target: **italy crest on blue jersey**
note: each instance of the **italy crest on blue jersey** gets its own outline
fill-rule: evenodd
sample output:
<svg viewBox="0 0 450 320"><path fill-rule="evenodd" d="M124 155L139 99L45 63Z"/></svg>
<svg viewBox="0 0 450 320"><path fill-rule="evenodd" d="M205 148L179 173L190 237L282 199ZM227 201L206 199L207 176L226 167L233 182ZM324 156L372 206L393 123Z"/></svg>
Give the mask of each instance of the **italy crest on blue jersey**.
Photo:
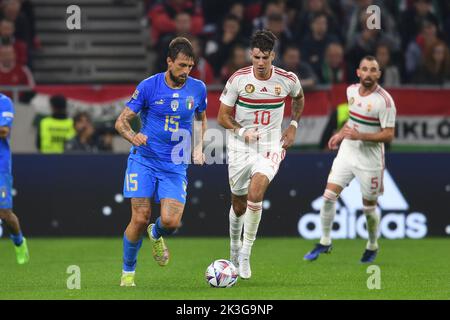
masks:
<svg viewBox="0 0 450 320"><path fill-rule="evenodd" d="M202 81L188 77L183 87L178 89L174 89L168 86L165 80L165 73L159 73L142 81L137 87L135 92L127 105L131 110L140 114L142 127L140 131L148 137L147 145L138 147L133 147L131 151L136 153L144 157L158 161L161 165L175 170L186 169L187 164L172 166L175 163L174 156L178 157L178 149L174 147L179 145L185 137L180 131L192 133L192 124L194 113L200 113L206 110L207 99L206 86Z"/></svg>

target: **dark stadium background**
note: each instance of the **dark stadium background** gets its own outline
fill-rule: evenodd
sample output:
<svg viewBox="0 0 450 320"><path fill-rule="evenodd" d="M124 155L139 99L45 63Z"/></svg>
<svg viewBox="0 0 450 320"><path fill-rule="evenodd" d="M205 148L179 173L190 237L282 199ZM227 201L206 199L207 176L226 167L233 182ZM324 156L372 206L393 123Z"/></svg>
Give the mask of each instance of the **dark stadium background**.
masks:
<svg viewBox="0 0 450 320"><path fill-rule="evenodd" d="M164 68L165 47L175 35L184 35L199 44L201 55L193 75L202 78L208 85L208 123L210 128L220 130L215 119L218 109L218 97L228 76L242 64L247 65L245 52L252 30L262 27L272 28L279 38L277 65L298 73L306 91L306 104L295 146L291 149L267 195L266 210L259 235L299 236L298 223L305 213L319 213L310 206L321 194L334 154L319 147L325 127L337 105L344 102L346 85L355 82L355 65L364 54L390 54L390 63L384 66L382 84L393 96L398 109L397 138L388 148L387 167L409 208L382 209L383 216L395 212L405 224L409 215L420 212L425 218L425 232L402 232L409 227L388 223L392 231L399 227L403 237L448 236L450 229L449 207L450 203L450 106L450 64L449 47L450 13L448 1L299 1L216 1L50 0L23 1L19 14L2 2L3 19L14 19L16 30L13 38L4 37L1 47L15 46L18 67L26 78L2 76L1 89L15 100L16 115L12 138L15 211L23 221L23 231L31 236L121 236L129 217L129 202L120 197L128 145L113 131L113 123L139 81ZM189 194L180 235L193 236L227 236L227 211L230 198L225 164L189 169ZM67 97L69 118L84 110L91 116L99 136L111 139L110 150L42 155L36 143L40 119L50 115L49 98L57 93ZM368 5L379 5L381 16L381 31L368 30L360 20ZM302 64L293 70L283 60L284 49L300 50ZM81 14L81 29L70 29L68 22L77 10L72 8L68 11L70 5L77 5ZM444 54L442 63L438 64L430 51L440 44ZM329 46L334 44L334 55L326 56ZM285 123L289 120L290 106L288 102ZM314 39L316 27L322 40ZM354 193L351 197L358 199L360 194Z"/></svg>

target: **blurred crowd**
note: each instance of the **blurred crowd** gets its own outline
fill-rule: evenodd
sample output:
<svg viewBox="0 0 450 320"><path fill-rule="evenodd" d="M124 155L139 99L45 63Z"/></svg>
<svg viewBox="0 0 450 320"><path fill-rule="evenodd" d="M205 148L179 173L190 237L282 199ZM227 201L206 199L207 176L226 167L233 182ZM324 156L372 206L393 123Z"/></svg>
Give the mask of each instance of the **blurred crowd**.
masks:
<svg viewBox="0 0 450 320"><path fill-rule="evenodd" d="M34 87L34 80L31 72L32 64L32 51L40 46L39 39L37 36L35 28L35 19L31 0L0 0L0 86L25 86ZM3 92L11 97L11 92Z"/></svg>
<svg viewBox="0 0 450 320"><path fill-rule="evenodd" d="M442 85L450 82L450 0L394 0L388 1L366 0L228 0L215 1L209 0L198 1L189 0L147 0L146 4L151 30L151 42L158 55L155 72L165 70L167 45L174 36L187 36L193 43L199 59L191 75L209 83L224 83L237 69L250 64L247 51L251 34L258 29L269 29L278 37L279 41L275 49L277 56L275 64L298 74L305 89L320 84L350 83L357 81L355 69L363 56L369 54L377 57L383 72L381 84L385 86L395 86L403 84L417 84ZM366 9L371 5L378 5L381 13L381 29L370 29L367 23L371 16Z"/></svg>
<svg viewBox="0 0 450 320"><path fill-rule="evenodd" d="M280 40L275 49L277 56L275 64L299 75L305 89L319 84L350 83L356 81L355 69L361 57L368 54L377 56L383 71L381 85L392 86L411 84L444 85L450 81L450 1L444 0L244 0L145 0L145 10L150 23L151 46L158 56L153 72L162 71L166 69L166 50L171 39L176 36L185 36L192 40L198 59L192 75L210 84L223 82L238 69L249 64L248 47L251 34L257 29L270 29ZM32 74L32 53L41 46L36 30L33 4L31 0L0 0L0 86L16 85L35 86ZM378 5L381 15L381 29L368 29L367 21L372 18L366 9L372 5Z"/></svg>
<svg viewBox="0 0 450 320"><path fill-rule="evenodd" d="M166 55L169 42L176 36L185 36L191 40L198 60L191 75L202 80L207 84L223 84L237 70L251 63L248 51L250 39L253 32L260 29L270 29L279 39L275 47L276 57L274 64L298 75L305 90L321 85L357 82L355 70L361 58L368 54L376 56L382 70L381 85L389 87L408 84L417 85L450 85L450 1L446 0L214 0L145 0L145 14L149 21L151 46L157 57L152 71L157 72L166 70ZM33 53L42 47L37 33L32 0L0 0L0 86L27 86L33 88ZM40 115L35 122L37 134L36 145L41 152L47 153L111 151L114 130L95 123L88 113L81 113L69 118L66 109L66 100L62 95L50 98L52 114ZM373 18L366 8L374 4L380 8L381 29L370 29L368 24ZM25 102L30 101L35 93L31 91L21 92L19 98ZM114 0L118 4L141 1L137 0ZM1 91L6 94L12 96L6 89Z"/></svg>

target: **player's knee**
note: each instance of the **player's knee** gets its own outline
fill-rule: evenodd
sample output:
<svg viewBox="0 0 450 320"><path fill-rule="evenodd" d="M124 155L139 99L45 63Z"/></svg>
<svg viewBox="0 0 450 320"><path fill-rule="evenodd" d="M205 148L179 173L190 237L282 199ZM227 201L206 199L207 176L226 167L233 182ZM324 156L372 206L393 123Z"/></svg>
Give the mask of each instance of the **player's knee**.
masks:
<svg viewBox="0 0 450 320"><path fill-rule="evenodd" d="M148 219L150 218L151 212L150 207L142 206L144 207L133 206L132 211L133 209L133 215L137 217L145 217Z"/></svg>
<svg viewBox="0 0 450 320"><path fill-rule="evenodd" d="M0 209L0 219L3 220L8 220L10 219L12 215L12 211L8 209Z"/></svg>
<svg viewBox="0 0 450 320"><path fill-rule="evenodd" d="M149 223L150 219L150 215L144 214L136 214L133 218L133 223L139 227L142 228L146 228Z"/></svg>
<svg viewBox="0 0 450 320"><path fill-rule="evenodd" d="M264 197L265 191L270 181L268 177L264 174L260 173L256 173L252 178L252 180L250 184L248 195L248 199L247 200L255 203L262 202Z"/></svg>
<svg viewBox="0 0 450 320"><path fill-rule="evenodd" d="M174 217L161 217L161 222L162 226L166 229L177 229L180 225L180 221L178 218Z"/></svg>
<svg viewBox="0 0 450 320"><path fill-rule="evenodd" d="M233 204L232 203L234 213L238 216L242 216L246 211L246 202L238 201L234 201Z"/></svg>
<svg viewBox="0 0 450 320"><path fill-rule="evenodd" d="M255 190L251 192L249 192L248 199L250 201L255 203L262 202L264 197L264 192L260 190Z"/></svg>

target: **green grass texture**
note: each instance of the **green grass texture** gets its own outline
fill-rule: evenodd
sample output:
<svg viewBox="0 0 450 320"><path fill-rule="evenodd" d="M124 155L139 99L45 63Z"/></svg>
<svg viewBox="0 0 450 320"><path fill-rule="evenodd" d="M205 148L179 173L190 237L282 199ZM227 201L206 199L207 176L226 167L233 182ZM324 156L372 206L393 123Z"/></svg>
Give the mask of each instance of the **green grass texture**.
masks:
<svg viewBox="0 0 450 320"><path fill-rule="evenodd" d="M5 239L0 240L0 299L78 299L101 299L198 300L279 300L320 299L450 299L450 240L441 238L393 240L381 239L378 257L373 264L379 267L380 289L369 289L368 284L374 275L367 264L361 264L359 260L365 248L366 241L362 239L346 240L334 240L332 254L323 254L314 262L303 261L303 255L312 248L315 242L298 238L257 238L251 255L252 278L248 280L239 279L233 288L213 288L208 285L204 276L207 266L216 259L229 259L229 240L225 238L182 238L174 236L166 239L171 255L171 261L167 267L158 267L151 254L151 242L146 238L139 254L135 280L136 287L119 287L122 265L122 240L113 238L55 238L51 239L29 238L30 262L25 265L17 265L12 241ZM73 283L74 273L67 273L69 266L78 266L80 271L80 289L68 289L67 283Z"/></svg>

